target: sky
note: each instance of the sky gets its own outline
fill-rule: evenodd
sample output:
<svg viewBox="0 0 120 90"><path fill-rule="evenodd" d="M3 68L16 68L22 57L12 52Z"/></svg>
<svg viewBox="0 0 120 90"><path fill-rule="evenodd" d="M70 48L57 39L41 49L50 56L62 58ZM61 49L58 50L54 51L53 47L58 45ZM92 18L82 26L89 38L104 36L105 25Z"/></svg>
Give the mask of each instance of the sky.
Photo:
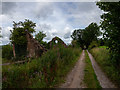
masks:
<svg viewBox="0 0 120 90"><path fill-rule="evenodd" d="M36 33L33 34L33 36L39 32L39 31L43 31L47 36L43 40L49 42L53 37L57 36L61 38L66 44L70 44L72 39L70 36L75 29L83 29L89 25L90 23L95 22L99 25L100 23L100 16L103 12L97 7L95 2L2 2L0 5L0 10L2 10L2 12L0 12L0 24L2 28L2 34L3 38L1 38L2 44L7 44L10 42L9 38L11 33L10 30L12 30L13 26L13 21L17 22L22 21L23 21L26 19L32 20L35 24L36 22L36 29L35 27Z"/></svg>

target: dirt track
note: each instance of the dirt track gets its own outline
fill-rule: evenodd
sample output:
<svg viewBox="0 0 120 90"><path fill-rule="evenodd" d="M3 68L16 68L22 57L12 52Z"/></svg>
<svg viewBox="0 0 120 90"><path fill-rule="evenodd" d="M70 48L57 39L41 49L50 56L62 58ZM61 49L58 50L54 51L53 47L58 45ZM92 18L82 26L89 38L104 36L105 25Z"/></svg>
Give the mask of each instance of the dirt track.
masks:
<svg viewBox="0 0 120 90"><path fill-rule="evenodd" d="M85 61L84 63L85 56L84 49L80 57L80 58L72 70L68 75L66 79L66 82L59 87L61 88L85 88L86 87L83 82L84 77L84 73Z"/></svg>
<svg viewBox="0 0 120 90"><path fill-rule="evenodd" d="M87 88L87 87L84 83L83 81L84 77L84 76L85 60L84 62L85 58L85 53L84 49L80 57L80 58L72 70L67 76L66 78L66 82L59 87L62 88ZM106 76L99 66L94 59L91 54L87 51L92 64L94 70L98 80L99 81L102 88L116 88L116 87Z"/></svg>

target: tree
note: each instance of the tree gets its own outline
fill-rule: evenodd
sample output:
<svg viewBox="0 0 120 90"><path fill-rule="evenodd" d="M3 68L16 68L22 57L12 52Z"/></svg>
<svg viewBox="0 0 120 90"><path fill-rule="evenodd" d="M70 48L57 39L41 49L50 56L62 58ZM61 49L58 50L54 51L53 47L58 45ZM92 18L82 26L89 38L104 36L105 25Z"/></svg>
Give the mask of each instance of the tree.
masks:
<svg viewBox="0 0 120 90"><path fill-rule="evenodd" d="M99 26L95 23L91 23L89 26L84 29L79 29L74 31L71 36L73 39L74 40L76 40L78 44L79 44L82 49L84 49L84 47L85 45L87 49L92 41L96 41L98 36L101 34L99 30Z"/></svg>
<svg viewBox="0 0 120 90"><path fill-rule="evenodd" d="M42 32L44 31L41 32L40 30L39 33L35 35L35 39L41 43L42 43L44 37L46 37L46 34Z"/></svg>
<svg viewBox="0 0 120 90"><path fill-rule="evenodd" d="M87 49L88 47L92 41L97 41L97 38L101 33L99 29L99 27L96 23L92 23L87 27L86 27L83 33L83 39Z"/></svg>
<svg viewBox="0 0 120 90"><path fill-rule="evenodd" d="M44 39L46 36L45 32L44 34L43 31L38 31L40 32L35 35L35 39L42 45L46 48L48 48L48 46L47 42L43 41L43 37Z"/></svg>
<svg viewBox="0 0 120 90"><path fill-rule="evenodd" d="M74 31L71 36L73 40L74 41L72 42L77 41L76 43L77 45L78 43L83 50L84 46L83 35L84 29L77 29L79 30L74 30Z"/></svg>
<svg viewBox="0 0 120 90"><path fill-rule="evenodd" d="M118 2L98 2L97 4L101 10L103 10L105 12L101 17L102 20L101 23L100 27L104 30L105 30L104 35L105 38L108 38L106 39L108 44L106 45L109 47L111 55L111 59L114 64L119 67L120 65L120 1Z"/></svg>
<svg viewBox="0 0 120 90"><path fill-rule="evenodd" d="M26 39L26 31L30 33L36 32L35 31L35 29L34 29L36 25L36 24L29 20L25 19L25 21L23 22L20 21L17 23L13 21L13 31L11 31L11 35L10 38L11 42L17 44L18 45L22 45L26 44L27 40Z"/></svg>
<svg viewBox="0 0 120 90"><path fill-rule="evenodd" d="M35 32L35 29L36 23L33 23L32 21L25 19L25 21L23 22L20 21L17 23L13 21L13 31L11 31L11 33L10 37L11 43L15 45L15 49L16 57L22 57L24 54L24 57L27 53L27 45L26 32L31 33Z"/></svg>

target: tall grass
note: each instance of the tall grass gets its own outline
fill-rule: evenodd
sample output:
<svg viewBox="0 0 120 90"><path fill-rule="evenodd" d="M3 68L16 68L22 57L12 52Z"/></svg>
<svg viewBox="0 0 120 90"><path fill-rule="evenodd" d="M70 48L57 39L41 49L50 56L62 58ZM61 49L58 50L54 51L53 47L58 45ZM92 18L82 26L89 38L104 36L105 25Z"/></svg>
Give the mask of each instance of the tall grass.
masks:
<svg viewBox="0 0 120 90"><path fill-rule="evenodd" d="M120 87L120 71L116 69L112 63L112 62L110 58L109 50L105 48L92 48L94 49L90 50L91 53L94 57L97 62L101 67L108 77L115 83L116 83L117 86Z"/></svg>
<svg viewBox="0 0 120 90"><path fill-rule="evenodd" d="M95 73L90 60L88 54L86 50L85 53L85 64L86 62L84 73L85 71L84 80L84 81L87 87L90 88L101 88L99 81L98 82L97 77Z"/></svg>
<svg viewBox="0 0 120 90"><path fill-rule="evenodd" d="M3 88L41 88L56 87L60 84L59 83L63 82L64 78L63 80L64 77L74 65L76 61L77 61L79 56L80 56L81 50L77 48L71 48L57 47L55 48L50 50L46 53L43 54L40 58L32 60L33 61L20 65L15 65L3 66L3 70L2 74L3 78L3 84L2 82Z"/></svg>

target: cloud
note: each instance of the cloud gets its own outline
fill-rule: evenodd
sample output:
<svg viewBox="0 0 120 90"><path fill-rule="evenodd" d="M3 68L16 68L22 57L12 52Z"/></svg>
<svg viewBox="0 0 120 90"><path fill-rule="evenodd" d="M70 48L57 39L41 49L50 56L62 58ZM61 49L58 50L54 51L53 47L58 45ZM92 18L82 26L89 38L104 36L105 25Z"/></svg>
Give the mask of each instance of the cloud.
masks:
<svg viewBox="0 0 120 90"><path fill-rule="evenodd" d="M2 7L1 11L2 9L2 14L11 14L15 12L16 4L15 2L2 2Z"/></svg>
<svg viewBox="0 0 120 90"><path fill-rule="evenodd" d="M3 28L2 29L2 36L4 37L0 38L2 42L2 44L8 44L10 42L9 38L11 33L10 30L13 30L12 27L8 27L10 26Z"/></svg>
<svg viewBox="0 0 120 90"><path fill-rule="evenodd" d="M43 18L44 19L53 14L53 10L52 3L37 3L37 4L32 13L35 14L36 17L39 18Z"/></svg>
<svg viewBox="0 0 120 90"><path fill-rule="evenodd" d="M71 32L67 32L64 36L65 39L70 38Z"/></svg>
<svg viewBox="0 0 120 90"><path fill-rule="evenodd" d="M95 22L99 24L100 20L100 14L102 14L102 11L98 8L94 2L65 2L57 3L59 2L53 3L55 2L50 3L46 2L25 2L17 2L15 3L4 3L3 8L2 6L3 10L4 10L2 16L1 14L2 20L2 24L4 28L5 26L4 30L3 32L5 37L8 37L10 33L6 31L6 30L11 29L7 27L12 27L12 21L16 21L16 22L20 21L24 21L24 19L29 19L36 23L37 25L36 29L36 33L34 35L38 33L39 31L43 31L48 36L43 39L48 42L49 41L54 37L57 36L59 37L67 43L70 43L72 39L71 38L70 36L75 29L78 28L83 28L87 27L90 23ZM3 40L8 40L8 38L7 38ZM6 27L7 29L5 30Z"/></svg>

